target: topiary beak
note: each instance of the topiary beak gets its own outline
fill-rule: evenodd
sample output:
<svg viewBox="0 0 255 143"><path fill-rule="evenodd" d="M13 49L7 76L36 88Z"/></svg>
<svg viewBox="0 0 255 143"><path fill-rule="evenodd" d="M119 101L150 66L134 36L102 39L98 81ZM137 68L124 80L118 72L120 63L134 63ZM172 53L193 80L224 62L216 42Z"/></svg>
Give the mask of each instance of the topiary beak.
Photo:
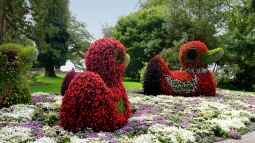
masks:
<svg viewBox="0 0 255 143"><path fill-rule="evenodd" d="M211 50L206 53L203 55L202 56L202 62L205 64L211 64L219 60L224 54L224 49L222 48L218 48Z"/></svg>
<svg viewBox="0 0 255 143"><path fill-rule="evenodd" d="M130 61L130 57L129 54L126 53L125 58L125 62L124 63L126 68L128 66Z"/></svg>

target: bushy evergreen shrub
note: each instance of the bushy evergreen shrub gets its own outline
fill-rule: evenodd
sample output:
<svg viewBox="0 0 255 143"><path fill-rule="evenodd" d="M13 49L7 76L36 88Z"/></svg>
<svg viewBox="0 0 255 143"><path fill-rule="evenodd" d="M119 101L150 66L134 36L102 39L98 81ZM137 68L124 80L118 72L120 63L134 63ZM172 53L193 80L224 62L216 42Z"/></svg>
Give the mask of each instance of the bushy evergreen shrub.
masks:
<svg viewBox="0 0 255 143"><path fill-rule="evenodd" d="M10 44L6 44L0 45L0 99L0 107L8 107L14 104L24 104L29 103L31 102L31 98L30 89L26 79L26 71L33 66L32 65L32 64L34 60L35 60L37 56L37 52L36 48L32 47L26 47L21 45L9 43Z"/></svg>

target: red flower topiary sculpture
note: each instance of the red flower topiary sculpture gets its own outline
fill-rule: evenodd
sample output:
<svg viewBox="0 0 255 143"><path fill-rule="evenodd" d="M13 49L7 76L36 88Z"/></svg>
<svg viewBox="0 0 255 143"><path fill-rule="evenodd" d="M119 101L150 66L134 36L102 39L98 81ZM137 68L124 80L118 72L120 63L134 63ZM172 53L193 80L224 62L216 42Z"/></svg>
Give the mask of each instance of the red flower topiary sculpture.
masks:
<svg viewBox="0 0 255 143"><path fill-rule="evenodd" d="M173 71L169 70L168 66L165 62L163 58L158 55L152 58L149 63L147 69L145 73L144 82L144 93L147 95L157 95L162 94L169 95L192 96L197 96L201 95L208 96L216 96L216 83L214 79L213 75L207 68L209 64L219 59L223 56L224 52L222 48L218 48L210 51L209 52L207 46L203 43L199 41L192 41L186 43L181 46L179 54L179 59L182 66L182 69L178 71ZM159 83L156 86L155 83Z"/></svg>
<svg viewBox="0 0 255 143"><path fill-rule="evenodd" d="M61 126L68 130L73 132L77 132L82 130L86 128L91 128L95 131L113 131L123 126L127 121L131 114L130 105L123 83L124 72L127 64L126 51L125 47L118 41L113 39L108 38L104 38L96 41L90 47L86 53L85 56L87 71L75 75L67 89L64 96L60 114Z"/></svg>

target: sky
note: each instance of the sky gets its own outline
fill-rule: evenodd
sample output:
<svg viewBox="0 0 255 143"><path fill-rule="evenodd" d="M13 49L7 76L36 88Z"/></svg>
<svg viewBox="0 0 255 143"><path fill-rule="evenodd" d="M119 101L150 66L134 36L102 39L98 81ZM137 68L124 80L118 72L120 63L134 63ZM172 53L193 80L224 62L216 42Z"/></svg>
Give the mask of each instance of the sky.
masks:
<svg viewBox="0 0 255 143"><path fill-rule="evenodd" d="M138 0L70 0L70 10L73 16L75 16L78 20L83 22L86 23L88 31L92 34L95 39L102 37L102 28L104 24L112 25L116 24L117 21L120 16L124 16L129 14L130 12L135 11L138 7Z"/></svg>

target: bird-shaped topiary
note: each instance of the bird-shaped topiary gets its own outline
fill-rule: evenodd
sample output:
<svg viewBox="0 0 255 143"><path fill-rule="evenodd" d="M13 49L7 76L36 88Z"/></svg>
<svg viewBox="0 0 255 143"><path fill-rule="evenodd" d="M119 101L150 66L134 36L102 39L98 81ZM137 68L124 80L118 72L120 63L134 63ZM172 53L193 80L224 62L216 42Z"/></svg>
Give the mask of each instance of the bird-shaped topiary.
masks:
<svg viewBox="0 0 255 143"><path fill-rule="evenodd" d="M192 96L197 96L201 95L208 96L216 96L216 82L212 73L208 69L208 65L218 60L223 56L224 52L222 48L218 48L213 50L208 51L208 47L202 42L198 41L192 41L186 43L181 46L179 54L179 59L182 66L181 70L175 71L171 71L168 67L163 58L157 55L151 59L146 70L144 78L144 93L147 95L157 95L162 94L169 95Z"/></svg>
<svg viewBox="0 0 255 143"><path fill-rule="evenodd" d="M31 103L31 94L29 84L28 85L26 74L27 76L27 71L31 68L34 61L37 57L38 52L36 48L32 46L26 46L12 43L8 43L6 44L0 45L0 108L3 107L8 107L15 104L27 104Z"/></svg>
<svg viewBox="0 0 255 143"><path fill-rule="evenodd" d="M91 128L95 131L113 131L123 126L127 121L131 114L130 105L125 89L123 85L124 72L127 65L128 58L125 47L118 41L113 39L108 38L104 38L96 41L92 43L85 55L85 59L86 63L87 71L80 73L76 74L69 85L67 89L63 98L63 102L61 108L60 116L61 122L61 126L68 130L73 132L77 132L82 130L86 128Z"/></svg>

